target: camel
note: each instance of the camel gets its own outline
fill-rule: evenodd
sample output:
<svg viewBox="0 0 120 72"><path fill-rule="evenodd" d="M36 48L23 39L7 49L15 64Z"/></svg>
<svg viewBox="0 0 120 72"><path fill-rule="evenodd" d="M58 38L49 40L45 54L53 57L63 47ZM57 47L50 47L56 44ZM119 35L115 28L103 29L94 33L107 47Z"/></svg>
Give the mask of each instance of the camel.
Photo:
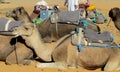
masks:
<svg viewBox="0 0 120 72"><path fill-rule="evenodd" d="M23 39L21 37L15 38L12 37L14 36L8 36L0 35L0 61L4 61L5 63L10 65L13 64L20 64L27 65L31 63L32 61L33 55L33 51L26 46ZM17 43L16 41L17 39Z"/></svg>
<svg viewBox="0 0 120 72"><path fill-rule="evenodd" d="M109 12L109 16L112 20L113 21L116 28L120 31L120 9L117 7L112 8Z"/></svg>
<svg viewBox="0 0 120 72"><path fill-rule="evenodd" d="M13 38L13 36L10 36L11 34L12 29L17 26L18 26L24 22L22 21L11 21L6 18L0 18L1 27L0 28L0 61L3 61L7 64L21 64L26 65L30 64L32 60L31 60L33 57L33 50L27 47L24 41L21 37ZM12 26L7 26L9 27L4 29L4 25L6 25L6 23L10 22L9 24Z"/></svg>
<svg viewBox="0 0 120 72"><path fill-rule="evenodd" d="M38 33L38 29L35 26L31 25L23 25L14 29L14 31L12 33L17 36L22 36L22 37L25 41L27 45L34 49L37 54L37 56L45 61L47 61L47 63L42 63L37 64L37 67L47 67L62 68L66 68L70 67L90 69L93 70L98 68L102 68L105 71L120 70L120 49L118 48L87 48L83 48L83 50L79 52L78 51L77 47L71 44L71 34L66 37L62 39L61 38L59 42L56 42L52 45L46 45L50 43L45 43L43 42L39 32ZM48 63L48 62L52 60L53 62Z"/></svg>
<svg viewBox="0 0 120 72"><path fill-rule="evenodd" d="M52 24L49 18L45 20L40 24L37 24L36 26L41 34L42 38L43 38L44 42L50 43L51 42L55 42L56 41L65 35L71 33L69 32L73 31L78 27L80 26L76 25L70 24L63 23L65 24L62 23ZM24 20L26 22L31 22L31 19L27 12L24 8L25 7L18 7L12 10L13 11L8 11L6 14L6 16L11 17L16 20ZM100 30L99 26L95 25L94 23L93 25L89 25L88 28L90 28L98 32L100 32ZM82 27L84 27L83 24Z"/></svg>

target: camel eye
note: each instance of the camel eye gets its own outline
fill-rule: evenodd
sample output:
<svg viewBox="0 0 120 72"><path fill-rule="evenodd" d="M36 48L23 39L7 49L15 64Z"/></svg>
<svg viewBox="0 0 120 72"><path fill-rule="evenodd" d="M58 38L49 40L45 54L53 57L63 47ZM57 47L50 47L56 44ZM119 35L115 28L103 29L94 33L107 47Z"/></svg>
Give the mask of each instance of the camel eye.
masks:
<svg viewBox="0 0 120 72"><path fill-rule="evenodd" d="M26 28L25 26L25 30L28 30L30 28Z"/></svg>
<svg viewBox="0 0 120 72"><path fill-rule="evenodd" d="M16 11L13 11L14 14Z"/></svg>
<svg viewBox="0 0 120 72"><path fill-rule="evenodd" d="M28 28L25 28L25 30L28 30Z"/></svg>

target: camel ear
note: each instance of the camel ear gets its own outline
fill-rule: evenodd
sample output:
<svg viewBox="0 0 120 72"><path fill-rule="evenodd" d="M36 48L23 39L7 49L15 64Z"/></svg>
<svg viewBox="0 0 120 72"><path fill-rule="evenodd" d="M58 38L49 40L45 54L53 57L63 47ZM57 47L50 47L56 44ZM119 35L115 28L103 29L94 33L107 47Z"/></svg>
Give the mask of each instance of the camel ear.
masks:
<svg viewBox="0 0 120 72"><path fill-rule="evenodd" d="M113 13L113 9L112 8L109 12L109 17L113 18L114 17Z"/></svg>
<svg viewBox="0 0 120 72"><path fill-rule="evenodd" d="M25 12L25 11L24 7L20 7L20 12L21 14Z"/></svg>
<svg viewBox="0 0 120 72"><path fill-rule="evenodd" d="M117 18L116 17L118 10L117 8L112 8L109 12L109 18L110 16L113 21Z"/></svg>

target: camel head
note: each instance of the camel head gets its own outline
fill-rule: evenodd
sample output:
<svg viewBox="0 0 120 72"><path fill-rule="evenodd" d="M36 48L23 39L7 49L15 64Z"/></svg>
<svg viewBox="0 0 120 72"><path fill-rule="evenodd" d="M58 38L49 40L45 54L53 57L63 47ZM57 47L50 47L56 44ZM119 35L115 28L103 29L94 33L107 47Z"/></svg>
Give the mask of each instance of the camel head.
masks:
<svg viewBox="0 0 120 72"><path fill-rule="evenodd" d="M21 36L24 38L25 37L30 37L28 36L32 35L34 29L34 25L29 25L31 24L28 25L24 24L26 25L22 25L18 27L14 28L13 32L11 33L14 34L16 37Z"/></svg>
<svg viewBox="0 0 120 72"><path fill-rule="evenodd" d="M109 16L114 22L119 15L120 18L120 9L116 7L112 8L109 12Z"/></svg>
<svg viewBox="0 0 120 72"><path fill-rule="evenodd" d="M24 20L22 18L27 15L28 17L28 13L25 11L24 7L18 7L14 9L7 12L6 13L7 18L8 17L12 17L13 19L18 21L19 20Z"/></svg>

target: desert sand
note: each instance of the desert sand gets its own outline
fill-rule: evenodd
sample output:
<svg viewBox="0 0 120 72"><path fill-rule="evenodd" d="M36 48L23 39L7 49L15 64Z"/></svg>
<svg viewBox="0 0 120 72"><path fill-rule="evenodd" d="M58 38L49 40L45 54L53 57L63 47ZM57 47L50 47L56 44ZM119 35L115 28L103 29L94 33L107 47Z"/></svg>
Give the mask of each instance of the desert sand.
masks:
<svg viewBox="0 0 120 72"><path fill-rule="evenodd" d="M37 68L36 69L35 64L33 64L26 66L19 65L15 64L11 65L7 65L3 62L0 62L0 72L101 72L101 70L100 69L94 70L78 69L63 69L47 68ZM0 17L5 17L6 10L7 11L17 7L22 6L26 9L29 14L31 14L33 10L35 3L39 1L40 0L5 0L10 2L10 4L0 4ZM120 7L120 0L90 0L91 4L96 4L98 10L106 16L108 20L110 19L108 15L109 10L114 7ZM103 31L106 30L112 32L114 36L116 42L119 43L120 43L120 33L115 27L113 22L111 21L108 27L107 24L109 23L99 24L99 25ZM64 2L64 0L45 0L48 2L49 6L52 6L56 4L59 5L61 10L66 10L66 6L65 8L63 4ZM120 72L120 71L112 71L115 72Z"/></svg>

